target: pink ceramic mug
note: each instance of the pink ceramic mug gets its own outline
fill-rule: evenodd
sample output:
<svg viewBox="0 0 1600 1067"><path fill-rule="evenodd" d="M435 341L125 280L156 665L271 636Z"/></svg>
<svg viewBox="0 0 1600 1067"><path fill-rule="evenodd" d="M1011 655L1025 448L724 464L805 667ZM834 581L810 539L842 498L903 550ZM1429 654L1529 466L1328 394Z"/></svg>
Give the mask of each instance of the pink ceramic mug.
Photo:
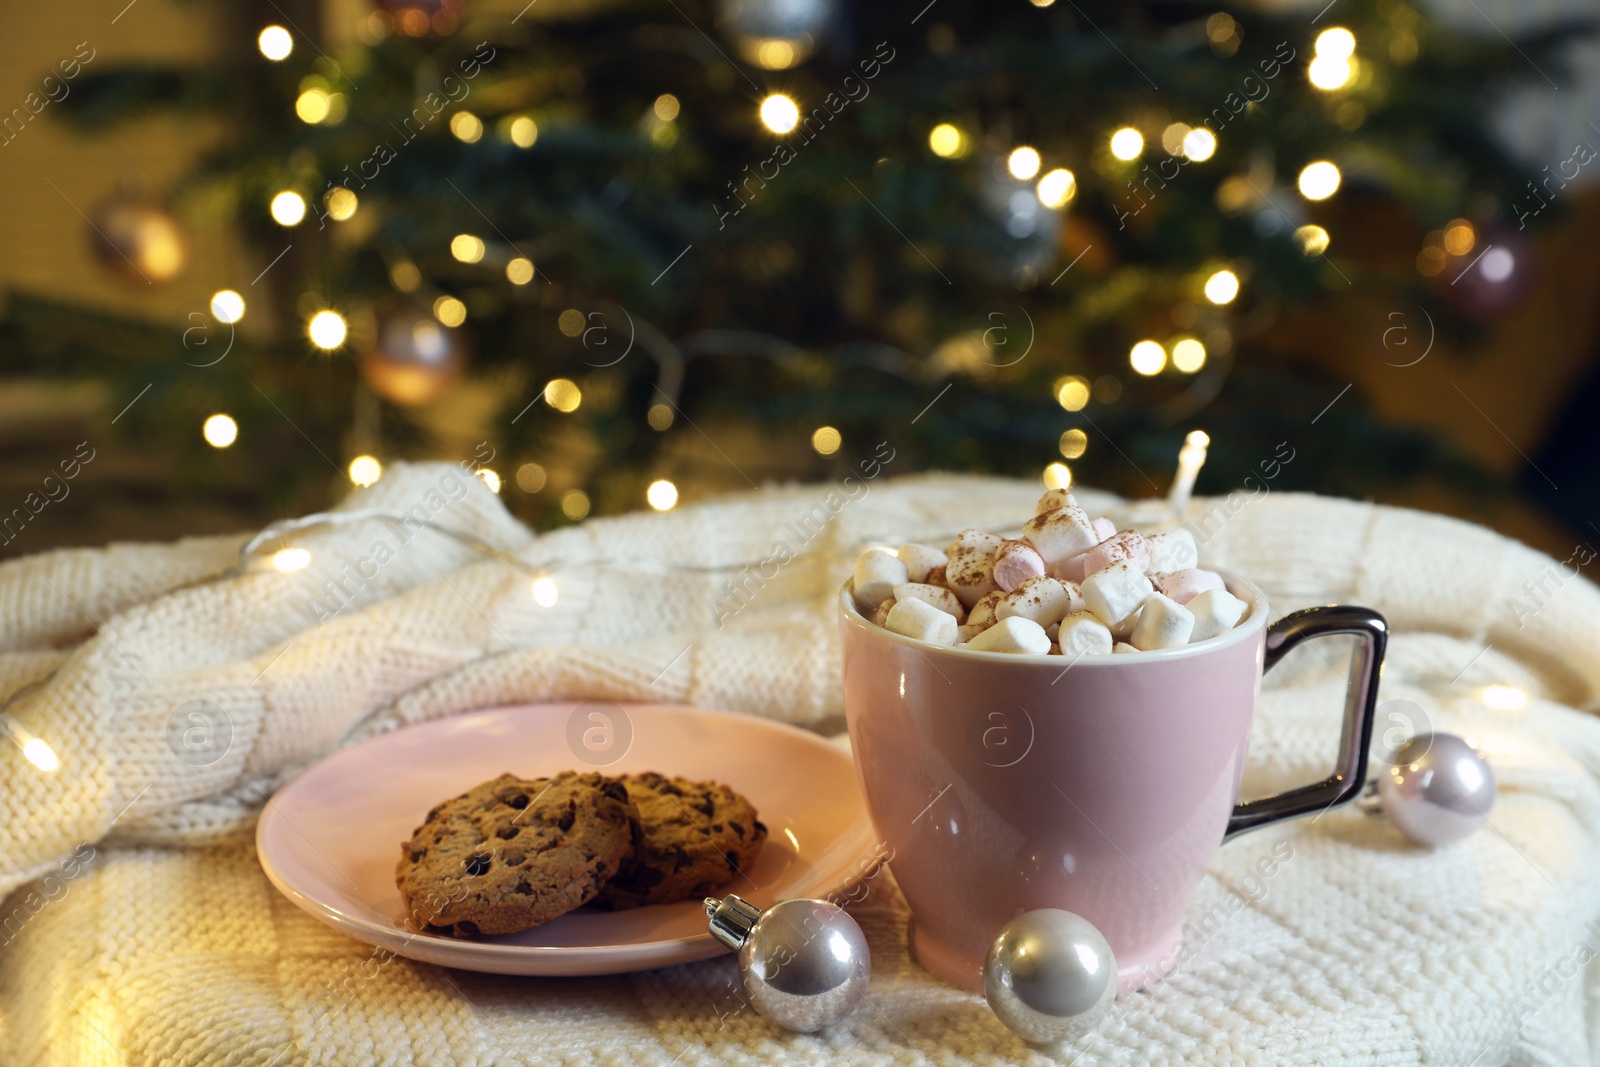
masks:
<svg viewBox="0 0 1600 1067"><path fill-rule="evenodd" d="M1352 606L1315 607L1267 625L1267 602L1254 584L1226 574L1227 586L1249 609L1234 631L1195 645L1140 653L1065 659L936 647L902 637L862 618L847 582L840 599L845 707L856 761L875 828L893 850L890 866L912 912L910 938L913 954L932 974L959 986L981 992L984 955L1002 926L1023 911L1049 907L1076 912L1098 926L1117 956L1121 991L1137 988L1168 972L1179 957L1183 911L1220 843L1243 831L1348 802L1363 789L1387 626L1377 612ZM1275 796L1236 804L1261 676L1302 640L1330 634L1357 636L1337 771L1325 780Z"/></svg>

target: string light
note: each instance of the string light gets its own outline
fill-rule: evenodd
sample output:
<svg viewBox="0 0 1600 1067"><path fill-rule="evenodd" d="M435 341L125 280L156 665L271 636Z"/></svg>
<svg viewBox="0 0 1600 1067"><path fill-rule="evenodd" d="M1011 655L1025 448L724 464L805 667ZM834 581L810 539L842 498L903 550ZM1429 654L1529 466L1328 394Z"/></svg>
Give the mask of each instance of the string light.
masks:
<svg viewBox="0 0 1600 1067"><path fill-rule="evenodd" d="M377 482L381 477L383 468L379 460L372 455L365 454L357 456L350 461L347 470L348 476L352 483L359 487L367 487Z"/></svg>
<svg viewBox="0 0 1600 1067"><path fill-rule="evenodd" d="M934 153L942 158L955 158L965 154L966 138L957 127L949 123L941 123L932 128L929 135L929 146Z"/></svg>
<svg viewBox="0 0 1600 1067"><path fill-rule="evenodd" d="M678 498L678 491L674 483L668 480L663 479L652 482L647 488L646 497L649 506L654 510L663 512L670 510L676 505Z"/></svg>
<svg viewBox="0 0 1600 1067"><path fill-rule="evenodd" d="M1046 173L1039 181L1036 190L1040 202L1046 207L1052 209L1059 209L1067 205L1076 195L1076 182L1074 174L1069 170L1062 168L1056 168Z"/></svg>
<svg viewBox="0 0 1600 1067"><path fill-rule="evenodd" d="M1349 59L1330 56L1316 56L1308 67L1308 79L1315 88L1325 91L1333 91L1343 88L1353 79L1354 71Z"/></svg>
<svg viewBox="0 0 1600 1067"><path fill-rule="evenodd" d="M453 258L461 262L471 264L481 261L485 252L485 244L481 239L471 234L462 233L457 235L452 239L450 248Z"/></svg>
<svg viewBox="0 0 1600 1067"><path fill-rule="evenodd" d="M590 499L587 494L580 490L572 490L563 495L561 502L561 508L564 515L571 520L578 521L587 516L591 507Z"/></svg>
<svg viewBox="0 0 1600 1067"><path fill-rule="evenodd" d="M578 409L582 401L582 393L576 383L566 378L555 378L548 382L543 391L544 399L549 406L563 413L570 413Z"/></svg>
<svg viewBox="0 0 1600 1067"><path fill-rule="evenodd" d="M1042 481L1046 489L1070 489L1073 483L1073 476L1071 470L1066 464L1059 462L1052 462L1045 467L1042 476Z"/></svg>
<svg viewBox="0 0 1600 1067"><path fill-rule="evenodd" d="M1236 298L1240 287L1237 275L1230 270L1222 269L1212 274L1204 284L1204 294L1212 304L1223 305L1231 302Z"/></svg>
<svg viewBox="0 0 1600 1067"><path fill-rule="evenodd" d="M550 608L557 604L559 596L559 589L554 579L547 576L542 576L537 578L532 582L531 591L535 603L541 607Z"/></svg>
<svg viewBox="0 0 1600 1067"><path fill-rule="evenodd" d="M654 403L647 412L647 421L651 428L659 432L663 432L670 428L674 422L675 414L671 406L663 403Z"/></svg>
<svg viewBox="0 0 1600 1067"><path fill-rule="evenodd" d="M1066 376L1056 382L1055 396L1058 402L1066 411L1075 412L1083 409L1088 403L1091 393L1089 383L1079 376Z"/></svg>
<svg viewBox="0 0 1600 1067"><path fill-rule="evenodd" d="M202 434L207 443L219 450L230 446L237 440L238 428L236 421L228 415L219 413L209 416L203 423Z"/></svg>
<svg viewBox="0 0 1600 1067"><path fill-rule="evenodd" d="M479 467L475 473L492 493L499 494L502 488L502 480L496 471L486 467Z"/></svg>
<svg viewBox="0 0 1600 1067"><path fill-rule="evenodd" d="M1167 355L1164 348L1158 342L1151 340L1144 340L1135 344L1130 350L1129 359L1130 365L1135 372L1144 376L1152 376L1161 372L1166 365Z"/></svg>
<svg viewBox="0 0 1600 1067"><path fill-rule="evenodd" d="M580 336L585 330L586 320L584 314L576 308L567 308L559 314L557 323L559 331L565 336L575 338Z"/></svg>
<svg viewBox="0 0 1600 1067"><path fill-rule="evenodd" d="M466 320L466 308L464 303L455 297L446 295L438 298L434 301L433 308L434 316L441 324L452 328L459 327Z"/></svg>
<svg viewBox="0 0 1600 1067"><path fill-rule="evenodd" d="M1183 153L1183 140L1192 129L1187 123L1175 122L1164 128L1161 135L1161 142L1164 149L1171 155L1176 156Z"/></svg>
<svg viewBox="0 0 1600 1067"><path fill-rule="evenodd" d="M460 111L451 116L449 126L452 134L465 143L474 143L481 138L483 131L483 125L480 119L472 113L467 111Z"/></svg>
<svg viewBox="0 0 1600 1067"><path fill-rule="evenodd" d="M785 134L793 130L799 123L799 110L794 100L785 94L772 94L765 98L760 105L759 114L761 121L771 132Z"/></svg>
<svg viewBox="0 0 1600 1067"><path fill-rule="evenodd" d="M1190 130L1182 140L1182 150L1185 157L1192 161L1203 162L1213 157L1217 147L1216 137L1211 131L1202 127L1197 127Z"/></svg>
<svg viewBox="0 0 1600 1067"><path fill-rule="evenodd" d="M328 117L330 108L329 103L329 95L321 89L313 88L300 93L295 102L295 114L306 124L318 124Z"/></svg>
<svg viewBox="0 0 1600 1067"><path fill-rule="evenodd" d="M1026 145L1015 148L1010 154L1007 160L1007 167L1012 176L1021 181L1030 180L1038 174L1041 164L1041 157L1036 149Z"/></svg>
<svg viewBox="0 0 1600 1067"><path fill-rule="evenodd" d="M1082 429L1074 428L1066 431L1062 434L1058 442L1059 450L1066 459L1076 459L1081 457L1086 450L1088 438L1086 433Z"/></svg>
<svg viewBox="0 0 1600 1067"><path fill-rule="evenodd" d="M331 310L322 310L310 317L307 328L308 337L315 346L330 351L339 347L344 343L347 335L347 323L341 315Z"/></svg>
<svg viewBox="0 0 1600 1067"><path fill-rule="evenodd" d="M1354 54L1356 43L1355 37L1351 31L1342 27L1332 27L1321 32L1316 39L1314 45L1315 56L1341 59L1348 59Z"/></svg>
<svg viewBox="0 0 1600 1067"><path fill-rule="evenodd" d="M509 127L509 134L511 142L517 147L525 149L530 148L535 144L538 134L538 126L532 118L525 116L520 116L512 120Z"/></svg>
<svg viewBox="0 0 1600 1067"><path fill-rule="evenodd" d="M547 480L547 474L542 465L534 462L528 462L519 466L515 474L517 485L527 493L537 493L545 487Z"/></svg>
<svg viewBox="0 0 1600 1067"><path fill-rule="evenodd" d="M665 93L657 97L652 105L655 116L662 121L673 121L680 112L680 101L676 96L670 93Z"/></svg>
<svg viewBox="0 0 1600 1067"><path fill-rule="evenodd" d="M1466 219L1457 219L1448 224L1442 236L1442 242L1446 251L1452 255L1463 256L1470 252L1475 245L1476 235L1473 226Z"/></svg>
<svg viewBox="0 0 1600 1067"><path fill-rule="evenodd" d="M1177 341L1172 347L1171 358L1174 368L1183 373L1194 373L1200 370L1204 365L1207 353L1203 344L1195 338L1184 338Z"/></svg>
<svg viewBox="0 0 1600 1067"><path fill-rule="evenodd" d="M263 57L275 62L284 60L292 53L294 41L288 30L278 25L269 25L261 31L258 37L258 47Z"/></svg>
<svg viewBox="0 0 1600 1067"><path fill-rule="evenodd" d="M1298 180L1298 189L1305 198L1312 201L1321 201L1333 195L1340 186L1341 174L1337 166L1330 161L1318 161L1309 164L1301 171Z"/></svg>
<svg viewBox="0 0 1600 1067"><path fill-rule="evenodd" d="M211 298L210 309L212 315L219 323L232 324L241 320L245 312L245 302L239 293L229 288L216 292Z"/></svg>
<svg viewBox="0 0 1600 1067"><path fill-rule="evenodd" d="M1113 156L1119 160L1128 161L1135 159L1142 153L1144 146L1144 140L1142 135L1138 130L1131 127L1125 127L1114 132L1110 140L1110 150Z"/></svg>
<svg viewBox="0 0 1600 1067"><path fill-rule="evenodd" d="M304 569L311 563L312 557L307 549L300 547L289 547L277 551L272 558L272 566L281 573L293 573Z"/></svg>
<svg viewBox="0 0 1600 1067"><path fill-rule="evenodd" d="M291 227L299 224L305 216L306 206L304 199L296 192L285 190L276 194L271 201L269 208L272 218L282 226Z"/></svg>
<svg viewBox="0 0 1600 1067"><path fill-rule="evenodd" d="M1323 227L1313 224L1307 224L1296 229L1293 236L1300 245L1302 252L1309 257L1321 255L1327 250L1330 242L1329 234Z"/></svg>
<svg viewBox="0 0 1600 1067"><path fill-rule="evenodd" d="M1507 685L1489 685L1482 692L1482 701L1492 709L1509 711L1522 709L1527 703L1527 693L1519 688Z"/></svg>
<svg viewBox="0 0 1600 1067"><path fill-rule="evenodd" d="M525 285L532 281L535 274L534 265L530 259L521 256L511 259L507 264L505 270L508 280L515 285Z"/></svg>
<svg viewBox="0 0 1600 1067"><path fill-rule="evenodd" d="M821 455L831 455L838 451L842 442L842 437L839 431L831 426L825 425L816 429L811 436L811 445L816 452Z"/></svg>
<svg viewBox="0 0 1600 1067"><path fill-rule="evenodd" d="M358 207L358 199L355 193L345 187L335 187L326 194L324 202L330 217L337 221L346 221L354 215Z"/></svg>

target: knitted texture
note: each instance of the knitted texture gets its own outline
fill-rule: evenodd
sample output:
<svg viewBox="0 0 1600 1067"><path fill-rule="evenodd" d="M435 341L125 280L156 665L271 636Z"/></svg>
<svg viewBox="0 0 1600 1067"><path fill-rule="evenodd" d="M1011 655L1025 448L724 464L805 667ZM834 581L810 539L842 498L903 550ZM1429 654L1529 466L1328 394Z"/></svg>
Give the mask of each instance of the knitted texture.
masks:
<svg viewBox="0 0 1600 1067"><path fill-rule="evenodd" d="M598 520L536 538L508 517L496 497L457 467L399 465L341 507L394 509L462 530L555 574L561 593L553 608L535 604L526 573L423 528L370 519L294 535L313 563L286 575L262 560L240 575L204 582L234 563L242 536L49 553L0 565L0 693L35 684L10 710L61 754L61 770L43 775L5 745L0 759L0 1047L15 1064L621 1064L916 1063L1569 1065L1600 1062L1600 925L1600 730L1600 590L1547 557L1468 523L1398 509L1289 494L1194 503L1204 561L1252 575L1280 612L1337 599L1382 610L1394 626L1382 697L1378 735L1406 723L1468 735L1486 750L1502 789L1489 829L1439 852L1412 846L1386 821L1351 808L1253 834L1221 848L1189 908L1185 956L1174 976L1120 1002L1095 1034L1072 1046L1034 1050L1009 1034L978 998L933 980L907 956L904 902L887 871L853 909L874 952L869 1003L823 1035L786 1035L743 1008L730 958L616 978L549 980L466 974L388 957L313 920L271 888L256 863L249 835L265 795L320 754L384 730L481 706L552 699L683 701L837 731L842 713L833 597L861 542L945 538L961 525L1000 528L1028 515L1038 489L1020 482L946 475L767 490L668 513ZM1254 796L1324 776L1336 749L1346 655L1333 640L1298 650L1266 679L1242 792ZM173 716L195 699L225 710L232 737L222 758L194 767L174 754ZM770 559L781 544L794 561L729 575L592 562L641 559L690 566ZM1526 708L1491 711L1480 695L1493 682L1524 688ZM1114 502L1083 492L1092 512Z"/></svg>

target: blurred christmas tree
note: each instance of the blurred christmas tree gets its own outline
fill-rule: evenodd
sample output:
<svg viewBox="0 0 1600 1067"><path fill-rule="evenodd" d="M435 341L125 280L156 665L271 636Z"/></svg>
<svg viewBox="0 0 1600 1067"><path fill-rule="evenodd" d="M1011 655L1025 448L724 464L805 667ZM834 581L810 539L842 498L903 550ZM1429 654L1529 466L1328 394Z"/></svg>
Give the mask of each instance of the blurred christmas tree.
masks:
<svg viewBox="0 0 1600 1067"><path fill-rule="evenodd" d="M462 377L496 399L486 424L514 508L540 525L639 506L657 478L690 490L843 472L887 439L897 451L892 474L929 466L1067 476L1143 494L1162 486L1184 431L1199 423L1213 432L1211 479L1229 486L1304 430L1338 388L1298 362L1272 327L1293 304L1335 310L1355 293L1403 296L1446 325L1498 298L1494 271L1465 297L1430 280L1453 277L1484 227L1502 226L1528 179L1483 132L1494 94L1532 71L1515 44L1450 35L1402 0L1346 0L1334 20L1168 3L937 0L925 7L813 0L625 0L564 11L478 7L470 0L381 0L349 46L305 38L320 14L305 5L248 30L215 67L86 71L65 109L88 132L157 108L225 116L233 135L181 189L116 195L93 214L107 268L193 296L171 323L131 323L13 293L3 328L14 374L102 373L143 397L111 429L164 454L196 485L245 480L282 502L369 480L388 459L430 452L426 407ZM1370 419L1349 397L1279 483L1356 493L1466 470L1438 441ZM235 223L256 251L257 278L181 280L182 236L172 210L191 227ZM1433 237L1396 258L1362 234L1394 217ZM1519 48L1548 62L1557 32Z"/></svg>

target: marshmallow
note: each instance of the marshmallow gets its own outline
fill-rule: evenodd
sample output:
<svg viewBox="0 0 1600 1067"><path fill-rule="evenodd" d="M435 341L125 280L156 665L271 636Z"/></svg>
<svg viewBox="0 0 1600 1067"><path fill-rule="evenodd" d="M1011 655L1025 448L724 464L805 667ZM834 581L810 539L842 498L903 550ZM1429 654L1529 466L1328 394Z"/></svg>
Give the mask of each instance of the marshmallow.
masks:
<svg viewBox="0 0 1600 1067"><path fill-rule="evenodd" d="M1179 527L1146 536L1149 559L1148 572L1161 573L1177 571L1197 566L1198 554L1195 539L1187 528Z"/></svg>
<svg viewBox="0 0 1600 1067"><path fill-rule="evenodd" d="M992 576L992 550L956 547L950 554L946 570L947 584L964 605L970 608L986 593L996 588Z"/></svg>
<svg viewBox="0 0 1600 1067"><path fill-rule="evenodd" d="M1225 584L1221 576L1215 572L1189 568L1182 570L1156 575L1156 586L1162 594L1180 604L1184 604L1204 591L1225 589Z"/></svg>
<svg viewBox="0 0 1600 1067"><path fill-rule="evenodd" d="M921 584L927 584L949 589L947 577L947 569L946 565L940 565L929 571Z"/></svg>
<svg viewBox="0 0 1600 1067"><path fill-rule="evenodd" d="M1024 538L1038 553L1047 564L1061 561L1095 546L1100 541L1084 511L1074 504L1028 519L1022 526Z"/></svg>
<svg viewBox="0 0 1600 1067"><path fill-rule="evenodd" d="M1076 506L1076 502L1071 492L1065 489L1052 489L1047 491L1039 498L1034 510L1035 515L1042 515L1052 511L1071 506Z"/></svg>
<svg viewBox="0 0 1600 1067"><path fill-rule="evenodd" d="M1191 643L1206 640L1232 629L1241 619L1246 609L1245 602L1223 589L1213 589L1200 593L1191 599L1185 606L1195 618L1194 628L1189 637Z"/></svg>
<svg viewBox="0 0 1600 1067"><path fill-rule="evenodd" d="M968 641L965 647L981 651L1043 655L1048 654L1051 644L1042 626L1032 620L1019 616L1013 616L999 621Z"/></svg>
<svg viewBox="0 0 1600 1067"><path fill-rule="evenodd" d="M858 606L865 612L873 610L892 595L894 586L908 581L907 566L893 554L885 549L873 548L861 554L855 564L853 587Z"/></svg>
<svg viewBox="0 0 1600 1067"><path fill-rule="evenodd" d="M1149 562L1149 553L1143 536L1135 531L1129 530L1116 533L1084 553L1084 570L1086 575L1095 573L1119 559L1129 560L1142 572L1147 569Z"/></svg>
<svg viewBox="0 0 1600 1067"><path fill-rule="evenodd" d="M1091 525L1102 542L1116 534L1116 526L1110 518L1103 516L1099 516L1091 519Z"/></svg>
<svg viewBox="0 0 1600 1067"><path fill-rule="evenodd" d="M1150 581L1130 560L1118 560L1086 578L1081 587L1086 606L1104 624L1110 627L1134 614L1154 589Z"/></svg>
<svg viewBox="0 0 1600 1067"><path fill-rule="evenodd" d="M1068 598L1067 614L1086 609L1086 603L1083 597L1080 583L1073 581L1062 581L1061 583L1067 594Z"/></svg>
<svg viewBox="0 0 1600 1067"><path fill-rule="evenodd" d="M1115 639L1124 641L1129 640L1139 620L1142 609L1142 604L1140 609L1136 609L1124 618L1113 623L1108 626Z"/></svg>
<svg viewBox="0 0 1600 1067"><path fill-rule="evenodd" d="M1060 623L1055 623L1045 628L1047 638L1051 640L1052 644L1052 651L1057 651L1055 644L1059 635Z"/></svg>
<svg viewBox="0 0 1600 1067"><path fill-rule="evenodd" d="M1056 579L1045 576L1031 577L1000 599L995 608L996 621L1017 616L1028 618L1044 627L1060 621L1071 607L1071 598L1065 586Z"/></svg>
<svg viewBox="0 0 1600 1067"><path fill-rule="evenodd" d="M1136 647L1126 642L1118 641L1113 648L1113 654L1135 653L1139 651Z"/></svg>
<svg viewBox="0 0 1600 1067"><path fill-rule="evenodd" d="M915 543L908 543L900 546L898 550L898 557L907 567L909 581L917 583L926 582L931 571L945 566L947 559L945 553L931 547Z"/></svg>
<svg viewBox="0 0 1600 1067"><path fill-rule="evenodd" d="M885 625L888 614L895 605L895 597L891 597L883 601L875 610L872 615L872 622L881 627Z"/></svg>
<svg viewBox="0 0 1600 1067"><path fill-rule="evenodd" d="M961 644L966 644L988 627L969 624L963 624L958 626L958 637Z"/></svg>
<svg viewBox="0 0 1600 1067"><path fill-rule="evenodd" d="M1113 638L1110 630L1088 611L1078 611L1070 614L1061 621L1057 641L1061 653L1068 656L1111 654L1113 647Z"/></svg>
<svg viewBox="0 0 1600 1067"><path fill-rule="evenodd" d="M992 625L997 621L996 608L1002 598L1006 595L998 590L992 590L979 599L971 608L967 617L967 624L985 628Z"/></svg>
<svg viewBox="0 0 1600 1067"><path fill-rule="evenodd" d="M998 588L1006 592L1012 591L1027 579L1045 574L1044 561L1032 547L1024 541L1007 540L996 550L993 565L993 579Z"/></svg>
<svg viewBox="0 0 1600 1067"><path fill-rule="evenodd" d="M1046 574L1064 581L1081 582L1086 575L1085 564L1089 550L1085 550L1058 562L1046 565Z"/></svg>
<svg viewBox="0 0 1600 1067"><path fill-rule="evenodd" d="M956 538L946 549L946 556L953 556L958 548L977 549L987 552L992 552L999 548L1004 539L997 535L971 528L960 531Z"/></svg>
<svg viewBox="0 0 1600 1067"><path fill-rule="evenodd" d="M951 615L959 623L965 619L965 611L956 596L947 588L924 584L908 582L895 586L893 595L896 602L911 599L919 600Z"/></svg>
<svg viewBox="0 0 1600 1067"><path fill-rule="evenodd" d="M924 601L913 598L896 601L894 608L888 612L885 624L887 629L907 637L940 645L954 646L958 641L958 626L954 616Z"/></svg>
<svg viewBox="0 0 1600 1067"><path fill-rule="evenodd" d="M1146 601L1129 641L1140 650L1175 647L1187 644L1195 624L1195 616L1185 607L1158 592L1151 595Z"/></svg>

